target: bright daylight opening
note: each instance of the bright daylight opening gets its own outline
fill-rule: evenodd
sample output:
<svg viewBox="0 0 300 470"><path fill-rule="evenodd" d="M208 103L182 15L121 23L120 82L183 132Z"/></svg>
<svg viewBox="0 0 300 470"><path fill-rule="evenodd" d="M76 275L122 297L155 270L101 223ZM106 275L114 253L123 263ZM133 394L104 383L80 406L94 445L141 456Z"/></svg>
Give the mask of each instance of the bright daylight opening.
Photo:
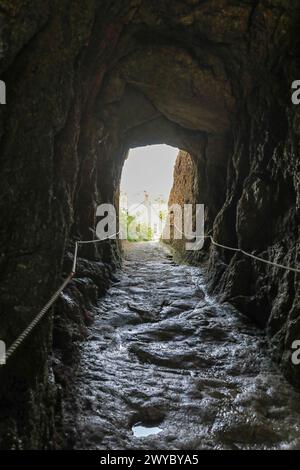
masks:
<svg viewBox="0 0 300 470"><path fill-rule="evenodd" d="M158 241L161 237L168 211L168 199L172 186L174 165L179 149L165 145L151 145L153 146L141 147L130 150L128 157L124 164L120 187L120 220L122 228L128 241Z"/></svg>

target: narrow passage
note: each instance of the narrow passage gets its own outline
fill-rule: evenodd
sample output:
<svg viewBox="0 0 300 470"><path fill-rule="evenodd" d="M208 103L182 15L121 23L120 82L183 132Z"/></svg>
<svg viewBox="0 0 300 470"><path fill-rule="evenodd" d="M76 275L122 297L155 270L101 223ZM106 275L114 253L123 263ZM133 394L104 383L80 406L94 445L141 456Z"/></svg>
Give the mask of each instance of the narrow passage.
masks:
<svg viewBox="0 0 300 470"><path fill-rule="evenodd" d="M207 295L201 268L175 264L166 248L157 243L131 243L126 246L124 266L116 282L98 304L99 315L90 329L89 339L84 345L75 383L77 402L77 418L76 423L77 439L76 448L93 449L242 449L300 448L300 395L286 382L281 373L268 357L263 333L228 304L219 304Z"/></svg>

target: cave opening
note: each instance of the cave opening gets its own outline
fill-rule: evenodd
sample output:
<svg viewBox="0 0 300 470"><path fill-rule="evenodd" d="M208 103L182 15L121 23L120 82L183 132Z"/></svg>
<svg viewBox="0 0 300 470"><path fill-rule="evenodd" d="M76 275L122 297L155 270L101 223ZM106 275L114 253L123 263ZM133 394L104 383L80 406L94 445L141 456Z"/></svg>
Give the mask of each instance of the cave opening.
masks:
<svg viewBox="0 0 300 470"><path fill-rule="evenodd" d="M130 150L123 166L120 185L119 206L119 221L123 226L121 231L127 234L126 242L141 241L159 241L162 237L163 230L168 218L168 204L173 182L174 167L179 151L178 149L165 145L152 145L145 147L140 147Z"/></svg>

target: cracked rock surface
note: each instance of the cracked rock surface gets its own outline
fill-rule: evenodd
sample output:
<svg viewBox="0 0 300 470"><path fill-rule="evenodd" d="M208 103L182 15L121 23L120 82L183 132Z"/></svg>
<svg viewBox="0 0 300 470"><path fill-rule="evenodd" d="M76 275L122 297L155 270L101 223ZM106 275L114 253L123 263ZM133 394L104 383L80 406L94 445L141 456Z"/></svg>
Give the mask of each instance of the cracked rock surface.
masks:
<svg viewBox="0 0 300 470"><path fill-rule="evenodd" d="M247 449L300 448L300 396L286 381L276 367L270 362L262 334L233 308L227 304L220 305L206 294L203 274L199 268L174 263L165 248L155 243L130 244L126 251L126 261L118 279L98 305L98 315L89 333L89 338L83 347L81 360L75 381L77 420L74 425L77 433L75 448L94 449ZM159 434L140 437L133 435L132 426L138 423L146 427L159 427ZM69 406L74 410L74 402Z"/></svg>

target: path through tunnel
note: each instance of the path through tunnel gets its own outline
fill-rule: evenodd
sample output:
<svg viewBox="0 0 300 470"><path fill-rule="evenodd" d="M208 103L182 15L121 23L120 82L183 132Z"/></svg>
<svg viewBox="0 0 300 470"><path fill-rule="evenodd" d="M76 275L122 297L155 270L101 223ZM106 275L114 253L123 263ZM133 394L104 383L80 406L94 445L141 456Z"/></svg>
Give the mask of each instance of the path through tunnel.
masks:
<svg viewBox="0 0 300 470"><path fill-rule="evenodd" d="M4 17L3 53L0 59L0 74L6 85L6 104L0 107L1 263L0 337L9 348L72 270L75 242L93 239L97 220L97 207L103 203L118 205L120 179L124 162L130 149L163 143L182 150L176 161L171 199L205 205L205 232L223 246L236 247L264 260L296 268L299 261L299 107L291 103L291 84L299 74L298 39L299 9L295 2L273 1L250 2L221 0L208 2L169 0L158 2L139 0L111 2L107 0L44 2L19 2L15 9L8 3L0 15ZM55 304L0 371L0 448L62 448L73 445L92 447L92 437L82 444L65 432L72 420L68 408L74 385L80 386L81 363L93 368L95 352L89 334L98 338L105 375L113 358L123 361L118 355L122 347L117 334L125 335L126 351L140 360L136 379L143 382L145 361L154 364L154 373L168 389L166 396L179 396L179 402L191 410L191 426L198 430L197 439L184 442L179 436L176 446L228 447L236 445L236 433L244 435L242 446L283 447L284 438L297 447L296 428L298 417L294 396L282 375L299 388L299 368L292 362L292 345L299 335L299 272L270 265L212 244L207 238L202 250L189 256L191 265L174 263L162 248L147 246L126 253L122 268L122 251L117 239L79 246L76 273ZM241 430L240 423L222 432L227 420L218 421L215 402L206 416L195 411L201 400L236 399L239 407L248 406L239 392L239 385L225 375L239 373L242 383L255 381L262 404L267 393L257 362L264 364L274 387L267 410L290 393L288 417L293 423L289 436L286 432L287 422L274 435L260 415L257 431L262 441L247 442L247 430ZM142 321L133 326L112 324L116 315L106 315L117 301L129 312L127 292L135 288L129 279L136 275L135 270L143 273L139 282L154 287L153 306L146 292L140 292L141 297L128 317L152 313L177 306L159 293L155 270L166 272L164 289L176 290L179 283L189 300L190 319L180 328L183 312L177 310L175 324L170 313L168 333L160 323ZM141 403L122 403L123 416L117 418L113 409L111 417L125 426L118 445L109 429L110 412L96 408L97 432L107 428L107 441L97 441L97 446L131 445L130 425L149 420L149 413L159 410L157 420L165 423L169 433L164 446L172 446L172 416L178 413L175 397L173 411L161 398L165 391L154 388L149 409L143 410ZM184 396L179 394L173 371L159 370L166 366L156 350L144 349L152 340L154 349L160 334L160 349L180 344L181 358L169 358L183 373L179 374ZM246 346L252 351L246 369L224 370L221 356L219 378L207 377L216 366L213 356L216 351L225 358L236 350L241 360ZM209 443L204 436L215 415L215 440ZM183 258L182 244L173 245L175 257ZM262 342L266 341L275 365L270 365ZM131 389L123 376L119 378L129 398ZM107 391L98 391L101 404L107 399ZM201 351L197 338L202 338L208 349ZM259 405L253 395L249 410ZM236 325L237 340L233 339L232 325ZM98 332L97 328L107 330L107 338ZM276 395L282 381L283 396ZM197 299L197 283L203 297ZM194 347L198 351L193 360L191 356ZM259 326L267 339L261 339ZM89 356L86 343L92 348ZM150 269L145 273L143 263Z"/></svg>

